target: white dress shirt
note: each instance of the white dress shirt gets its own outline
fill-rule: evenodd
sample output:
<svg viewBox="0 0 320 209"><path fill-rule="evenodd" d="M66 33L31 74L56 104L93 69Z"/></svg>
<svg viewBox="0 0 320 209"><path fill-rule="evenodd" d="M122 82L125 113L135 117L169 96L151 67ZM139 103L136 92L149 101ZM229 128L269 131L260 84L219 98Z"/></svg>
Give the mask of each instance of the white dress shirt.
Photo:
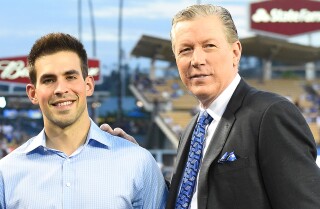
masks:
<svg viewBox="0 0 320 209"><path fill-rule="evenodd" d="M209 145L213 137L215 131L228 104L230 99L239 83L241 79L240 75L238 73L236 76L226 89L215 99L207 109L202 109L204 108L200 107L200 111L202 112L206 110L208 113L213 119L213 120L210 125L206 127L206 138L205 138L203 154L202 160L203 160L206 153L208 146L206 145ZM197 196L198 184L199 172L197 178L196 186L192 199L190 209L197 209ZM200 166L199 170L201 168L201 164Z"/></svg>

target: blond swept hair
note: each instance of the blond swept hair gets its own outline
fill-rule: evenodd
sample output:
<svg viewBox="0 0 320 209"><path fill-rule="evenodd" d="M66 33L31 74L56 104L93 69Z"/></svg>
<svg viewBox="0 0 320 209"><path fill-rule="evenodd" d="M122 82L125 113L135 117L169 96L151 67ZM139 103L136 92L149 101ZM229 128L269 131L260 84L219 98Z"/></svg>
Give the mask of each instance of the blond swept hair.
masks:
<svg viewBox="0 0 320 209"><path fill-rule="evenodd" d="M172 48L174 52L174 36L173 31L177 23L184 21L188 21L193 20L198 17L217 16L225 27L226 40L231 44L232 43L239 40L237 30L231 15L228 10L223 7L209 4L200 4L189 6L184 9L180 11L173 17L172 22L172 27L170 35L171 36Z"/></svg>

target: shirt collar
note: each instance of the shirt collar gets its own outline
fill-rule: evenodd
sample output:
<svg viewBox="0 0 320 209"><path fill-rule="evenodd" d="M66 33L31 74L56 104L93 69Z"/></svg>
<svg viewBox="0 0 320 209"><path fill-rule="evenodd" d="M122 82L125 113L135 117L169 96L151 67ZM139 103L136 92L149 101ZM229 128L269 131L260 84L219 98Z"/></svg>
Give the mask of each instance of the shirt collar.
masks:
<svg viewBox="0 0 320 209"><path fill-rule="evenodd" d="M104 145L109 148L112 147L112 142L111 138L113 137L113 136L103 131L90 119L90 128L87 137L86 141L84 144L86 147L90 140L92 140ZM28 153L36 149L37 148L41 147L45 148L46 146L46 142L45 129L43 129L38 135L32 138L27 142L28 144L24 152L27 153ZM106 134L112 136L112 137L107 137L105 136Z"/></svg>
<svg viewBox="0 0 320 209"><path fill-rule="evenodd" d="M106 147L111 148L113 145L112 138L116 136L114 136L104 131L102 131L91 119L91 124L87 138L87 139L85 144L89 143L90 140L93 140L100 143L101 144L105 145Z"/></svg>
<svg viewBox="0 0 320 209"><path fill-rule="evenodd" d="M24 149L24 153L28 153L34 150L39 147L45 147L45 135L44 128L38 135L32 138L27 142L28 144L25 150Z"/></svg>
<svg viewBox="0 0 320 209"><path fill-rule="evenodd" d="M223 114L233 94L241 79L240 75L237 72L237 74L230 84L227 87L210 105L206 111L207 111L209 115L217 121L219 121ZM204 110L205 111L201 106L200 108L201 114Z"/></svg>

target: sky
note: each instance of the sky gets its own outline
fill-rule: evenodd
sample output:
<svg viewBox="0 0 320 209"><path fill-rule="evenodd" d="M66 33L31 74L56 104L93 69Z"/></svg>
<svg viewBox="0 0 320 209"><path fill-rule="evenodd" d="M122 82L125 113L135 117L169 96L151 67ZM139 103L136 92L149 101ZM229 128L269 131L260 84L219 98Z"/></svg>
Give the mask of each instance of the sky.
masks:
<svg viewBox="0 0 320 209"><path fill-rule="evenodd" d="M20 56L27 55L34 42L39 38L44 35L51 32L61 32L68 33L76 37L81 39L87 51L89 59L94 57L92 36L92 31L88 0L82 0L82 13L81 36L79 32L79 23L78 0L0 0L0 58ZM131 51L142 35L148 35L166 39L169 39L169 35L171 26L171 18L180 10L189 5L199 3L210 3L222 6L228 9L232 15L235 23L237 27L240 38L243 38L255 35L249 28L249 4L253 0L197 0L123 0L122 37L122 49L124 53L123 63L126 63L133 67L150 61L148 61L130 56ZM118 33L119 11L119 0L91 0L93 8L96 38L96 58L100 60L102 73L109 74L112 70L116 68L118 61ZM307 39L305 36L292 39L295 42L306 43Z"/></svg>

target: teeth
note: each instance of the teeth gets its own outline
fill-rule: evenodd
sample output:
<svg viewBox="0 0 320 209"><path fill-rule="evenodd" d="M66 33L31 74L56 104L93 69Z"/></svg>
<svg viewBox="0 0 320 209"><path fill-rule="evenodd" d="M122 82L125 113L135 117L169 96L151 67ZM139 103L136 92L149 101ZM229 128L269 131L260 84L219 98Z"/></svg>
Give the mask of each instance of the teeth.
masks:
<svg viewBox="0 0 320 209"><path fill-rule="evenodd" d="M61 107L62 106L66 106L72 104L72 102L70 101L65 101L67 102L57 103L56 105Z"/></svg>

